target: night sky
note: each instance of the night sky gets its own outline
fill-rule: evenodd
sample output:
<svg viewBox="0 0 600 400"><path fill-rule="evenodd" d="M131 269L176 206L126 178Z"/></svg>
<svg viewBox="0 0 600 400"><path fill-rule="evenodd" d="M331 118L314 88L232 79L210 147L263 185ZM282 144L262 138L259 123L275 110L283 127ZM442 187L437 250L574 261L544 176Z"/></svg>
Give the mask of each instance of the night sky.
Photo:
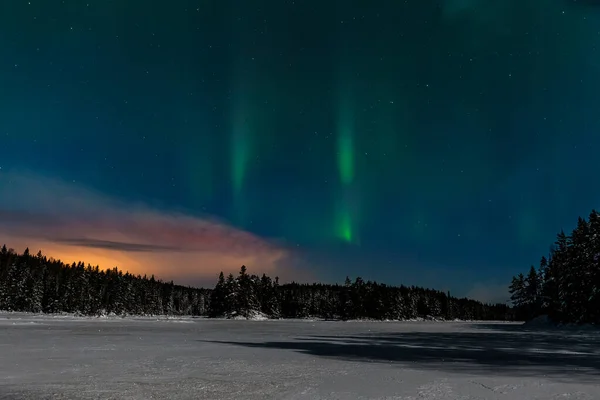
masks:
<svg viewBox="0 0 600 400"><path fill-rule="evenodd" d="M235 271L244 263L252 273L266 272L286 280L342 282L347 275L387 282L422 285L487 300L504 300L510 277L539 262L560 229L571 230L578 217L600 207L599 163L600 127L600 7L568 0L268 1L12 0L0 2L0 241L22 252L25 246L66 261L82 260L191 284L213 284L218 270Z"/></svg>

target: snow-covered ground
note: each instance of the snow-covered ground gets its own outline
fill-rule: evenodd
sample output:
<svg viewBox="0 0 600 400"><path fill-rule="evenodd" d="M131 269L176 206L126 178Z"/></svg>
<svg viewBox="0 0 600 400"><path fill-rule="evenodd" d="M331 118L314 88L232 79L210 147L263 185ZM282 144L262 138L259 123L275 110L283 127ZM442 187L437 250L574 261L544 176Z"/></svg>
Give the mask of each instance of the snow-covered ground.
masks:
<svg viewBox="0 0 600 400"><path fill-rule="evenodd" d="M600 333L593 331L527 330L519 325L502 323L436 322L231 321L187 318L84 318L0 313L0 399L296 399L316 400L321 399L505 399L509 400L562 399L600 399Z"/></svg>

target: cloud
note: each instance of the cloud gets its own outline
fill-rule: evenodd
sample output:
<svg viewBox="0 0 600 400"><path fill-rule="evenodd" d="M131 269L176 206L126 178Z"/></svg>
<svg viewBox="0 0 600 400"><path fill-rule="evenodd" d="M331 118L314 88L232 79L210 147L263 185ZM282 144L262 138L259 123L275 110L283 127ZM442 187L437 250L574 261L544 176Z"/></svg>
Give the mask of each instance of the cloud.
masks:
<svg viewBox="0 0 600 400"><path fill-rule="evenodd" d="M117 250L133 252L153 252L176 251L181 251L182 249L176 246L166 246L152 245L137 243L129 243L90 239L58 239L57 242L77 246L111 250Z"/></svg>
<svg viewBox="0 0 600 400"><path fill-rule="evenodd" d="M153 274L160 278L187 284L213 284L219 271L236 273L244 263L251 273L277 275L283 280L306 280L311 275L302 266L301 258L295 249L234 227L219 219L208 215L196 216L178 212L169 212L119 200L85 187L53 178L22 172L0 172L0 241L20 251L28 246L33 253L40 249L47 255L67 262L82 261L105 268L118 267L136 274Z"/></svg>

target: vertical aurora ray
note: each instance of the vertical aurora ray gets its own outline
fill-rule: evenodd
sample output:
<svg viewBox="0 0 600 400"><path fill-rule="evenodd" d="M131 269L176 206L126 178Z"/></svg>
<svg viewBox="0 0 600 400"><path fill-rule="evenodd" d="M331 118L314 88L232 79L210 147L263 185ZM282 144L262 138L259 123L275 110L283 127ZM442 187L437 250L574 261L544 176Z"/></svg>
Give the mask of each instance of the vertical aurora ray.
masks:
<svg viewBox="0 0 600 400"><path fill-rule="evenodd" d="M336 100L336 148L337 170L340 187L340 191L338 195L338 203L336 206L334 230L335 237L344 242L358 244L358 239L356 229L356 217L358 213L358 203L355 195L356 189L356 165L355 142L355 121L353 99L350 86L346 84L340 84Z"/></svg>
<svg viewBox="0 0 600 400"><path fill-rule="evenodd" d="M260 137L256 133L259 114L257 97L261 71L258 64L254 60L249 49L253 48L252 36L247 34L251 27L251 18L237 18L249 11L245 5L237 4L228 14L230 49L229 92L230 106L228 118L228 125L230 130L228 154L229 158L229 176L231 203L230 210L233 221L238 226L245 227L249 221L250 210L252 209L249 187L249 179L251 175L251 161L256 158L257 141Z"/></svg>
<svg viewBox="0 0 600 400"><path fill-rule="evenodd" d="M334 71L334 87L332 99L334 115L334 148L336 164L337 180L335 188L335 194L332 233L336 239L349 244L360 245L359 217L362 213L362 202L366 167L364 158L359 156L357 150L364 142L358 133L358 120L357 116L359 93L361 86L360 74L364 64L357 57L357 44L361 39L357 33L356 26L352 24L339 24L336 34L336 57ZM336 17L342 21L349 18L347 3L340 0L334 0Z"/></svg>
<svg viewBox="0 0 600 400"><path fill-rule="evenodd" d="M359 203L355 191L349 189L342 191L340 198L336 204L335 215L334 234L337 239L350 244L359 245L360 243L360 239L358 233L358 227Z"/></svg>
<svg viewBox="0 0 600 400"><path fill-rule="evenodd" d="M245 196L248 192L248 182L250 171L250 161L254 158L256 118L254 81L256 80L255 71L243 68L244 64L240 60L241 56L236 53L233 57L231 81L231 103L229 117L230 134L229 139L229 172L231 203L231 210L235 223L243 227L248 222L249 206L249 201Z"/></svg>
<svg viewBox="0 0 600 400"><path fill-rule="evenodd" d="M341 132L341 133L338 139L338 165L341 182L345 185L348 185L352 183L354 178L354 162L353 139L352 135L346 132Z"/></svg>
<svg viewBox="0 0 600 400"><path fill-rule="evenodd" d="M358 244L358 236L356 227L358 211L359 211L357 198L356 177L355 134L355 129L353 108L350 101L350 96L346 93L338 98L338 109L336 125L336 146L337 166L339 182L338 204L336 205L335 228L335 235L338 239L350 244Z"/></svg>
<svg viewBox="0 0 600 400"><path fill-rule="evenodd" d="M232 188L232 192L235 198L241 195L243 190L246 176L249 156L249 131L248 122L243 109L236 105L234 110L232 131L231 140L230 163L230 167Z"/></svg>
<svg viewBox="0 0 600 400"><path fill-rule="evenodd" d="M349 211L343 207L337 212L339 213L338 218L336 229L337 237L349 243L352 243L354 239L354 232L352 224L352 217Z"/></svg>
<svg viewBox="0 0 600 400"><path fill-rule="evenodd" d="M249 163L251 156L252 135L251 122L249 118L250 111L244 98L245 94L241 90L239 94L240 100L235 102L232 110L229 161L233 213L237 223L243 226L246 220L247 212L247 202L243 200L244 193L247 183Z"/></svg>
<svg viewBox="0 0 600 400"><path fill-rule="evenodd" d="M343 97L339 102L337 124L336 128L337 132L337 164L340 181L345 186L350 185L354 181L355 169L354 134L354 124L352 110L347 97Z"/></svg>

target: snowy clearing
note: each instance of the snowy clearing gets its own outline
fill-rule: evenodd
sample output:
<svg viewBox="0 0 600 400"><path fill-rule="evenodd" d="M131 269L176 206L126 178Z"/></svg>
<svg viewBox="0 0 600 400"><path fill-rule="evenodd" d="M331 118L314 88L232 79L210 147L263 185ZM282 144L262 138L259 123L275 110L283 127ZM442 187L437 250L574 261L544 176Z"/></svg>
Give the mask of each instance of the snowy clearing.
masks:
<svg viewBox="0 0 600 400"><path fill-rule="evenodd" d="M511 399L600 399L600 333L595 331L530 329L510 323L436 322L363 322L210 320L202 318L154 318L150 317L114 318L92 318L0 313L0 398L15 399L291 399L445 399L450 400Z"/></svg>

